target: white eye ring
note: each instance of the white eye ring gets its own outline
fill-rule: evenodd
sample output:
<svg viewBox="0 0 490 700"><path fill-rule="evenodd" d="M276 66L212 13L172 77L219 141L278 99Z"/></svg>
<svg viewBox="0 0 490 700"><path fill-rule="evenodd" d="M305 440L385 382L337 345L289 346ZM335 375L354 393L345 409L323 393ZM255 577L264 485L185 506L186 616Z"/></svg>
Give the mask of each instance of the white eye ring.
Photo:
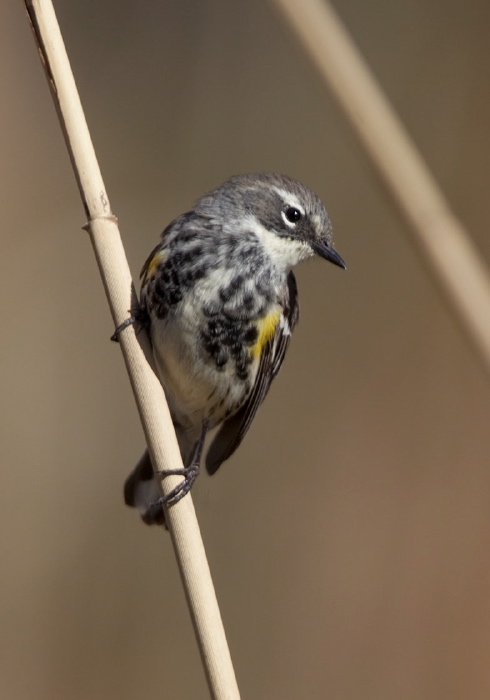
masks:
<svg viewBox="0 0 490 700"><path fill-rule="evenodd" d="M280 213L286 225L290 228L295 228L297 223L304 217L304 212L299 206L295 205L289 205Z"/></svg>

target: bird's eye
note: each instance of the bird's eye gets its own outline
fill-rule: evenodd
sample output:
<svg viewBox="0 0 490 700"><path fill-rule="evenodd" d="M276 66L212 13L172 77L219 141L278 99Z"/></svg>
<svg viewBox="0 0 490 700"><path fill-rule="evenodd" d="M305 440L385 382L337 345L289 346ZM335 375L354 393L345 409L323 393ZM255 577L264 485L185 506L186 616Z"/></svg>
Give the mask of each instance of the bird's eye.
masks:
<svg viewBox="0 0 490 700"><path fill-rule="evenodd" d="M302 212L296 207L292 206L288 206L284 211L284 216L287 221L291 224L297 223L302 217Z"/></svg>

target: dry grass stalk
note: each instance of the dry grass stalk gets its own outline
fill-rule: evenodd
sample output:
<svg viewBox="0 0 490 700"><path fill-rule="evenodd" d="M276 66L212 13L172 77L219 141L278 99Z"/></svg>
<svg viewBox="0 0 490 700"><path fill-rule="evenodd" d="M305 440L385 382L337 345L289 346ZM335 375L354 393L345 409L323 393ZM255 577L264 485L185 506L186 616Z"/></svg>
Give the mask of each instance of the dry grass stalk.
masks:
<svg viewBox="0 0 490 700"><path fill-rule="evenodd" d="M430 270L436 278L456 317L484 361L486 367L490 369L490 279L487 267L476 250L468 234L452 212L442 192L404 128L369 68L328 0L273 0L291 26L349 120L362 145L380 174L389 192L410 225L410 230Z"/></svg>
<svg viewBox="0 0 490 700"><path fill-rule="evenodd" d="M27 11L60 120L74 169L88 221L85 227L89 232L115 325L122 324L137 299L115 217L112 213L55 13L50 0L25 0ZM191 497L187 496L167 511L167 519L212 698L216 700L239 700L239 692L200 532ZM120 334L120 344L132 386L153 463L158 471L182 468L182 462L169 412L161 385L147 359L151 357L148 339L143 331L136 337L134 327L130 326ZM168 493L179 481L180 477L166 477L162 483L162 493Z"/></svg>

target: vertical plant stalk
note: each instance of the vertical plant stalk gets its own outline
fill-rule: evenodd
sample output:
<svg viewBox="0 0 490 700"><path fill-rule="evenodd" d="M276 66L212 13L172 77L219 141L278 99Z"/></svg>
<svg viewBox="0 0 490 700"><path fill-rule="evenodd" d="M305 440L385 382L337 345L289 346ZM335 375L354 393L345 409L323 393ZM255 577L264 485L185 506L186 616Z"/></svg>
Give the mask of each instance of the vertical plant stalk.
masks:
<svg viewBox="0 0 490 700"><path fill-rule="evenodd" d="M389 192L408 223L419 250L450 304L451 309L482 358L486 367L490 370L490 279L487 267L481 259L464 228L452 212L440 188L407 133L356 46L328 0L273 0L289 24L318 70L352 126L361 144L381 176Z"/></svg>
<svg viewBox="0 0 490 700"><path fill-rule="evenodd" d="M129 316L129 309L136 307L137 299L115 217L112 213L57 20L51 0L24 0L28 15L60 120L88 221L85 227L89 233L116 328ZM187 496L165 512L208 683L213 700L239 700L239 692L200 532L191 497ZM120 335L120 343L154 467L157 472L182 468L182 462L170 415L162 387L147 358L151 358L151 349L145 332L141 331L136 338L134 326L129 326ZM163 494L169 493L179 482L181 477L169 476L161 484Z"/></svg>

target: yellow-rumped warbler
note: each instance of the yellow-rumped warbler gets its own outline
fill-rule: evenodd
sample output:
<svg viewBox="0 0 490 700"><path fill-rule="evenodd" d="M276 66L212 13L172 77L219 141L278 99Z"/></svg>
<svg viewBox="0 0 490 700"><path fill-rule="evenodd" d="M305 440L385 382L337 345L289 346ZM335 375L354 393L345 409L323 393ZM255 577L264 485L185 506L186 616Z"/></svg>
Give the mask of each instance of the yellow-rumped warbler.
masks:
<svg viewBox="0 0 490 700"><path fill-rule="evenodd" d="M221 425L206 455L206 469L211 475L239 446L282 363L299 312L296 282L291 270L298 263L316 254L343 268L345 263L332 246L332 230L329 217L320 199L300 182L283 175L268 173L236 175L200 199L192 210L178 217L164 230L160 242L149 256L142 270L141 304L147 321L157 367L169 404L184 464L183 481L166 499L161 499L147 451L125 483L125 503L137 508L146 524L164 522L163 502L174 503L189 491L198 473L202 447L207 430Z"/></svg>

